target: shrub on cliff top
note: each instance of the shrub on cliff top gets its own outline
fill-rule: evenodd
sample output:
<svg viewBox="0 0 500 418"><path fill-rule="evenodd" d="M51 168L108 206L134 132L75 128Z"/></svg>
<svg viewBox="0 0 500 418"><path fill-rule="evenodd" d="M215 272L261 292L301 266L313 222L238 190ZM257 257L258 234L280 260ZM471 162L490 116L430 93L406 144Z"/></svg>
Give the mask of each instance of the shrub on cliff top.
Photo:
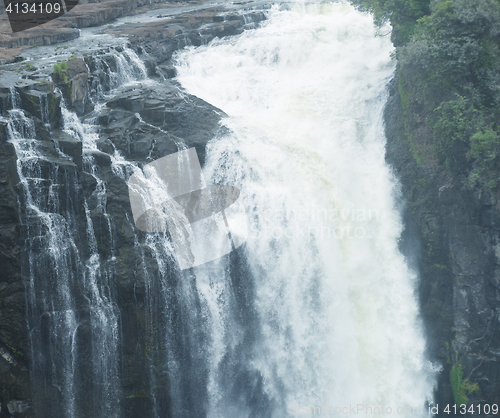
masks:
<svg viewBox="0 0 500 418"><path fill-rule="evenodd" d="M473 168L469 176L469 186L477 185L492 188L500 184L500 137L499 133L500 109L500 3L496 0L437 0L432 2L432 14L419 19L412 40L396 50L400 65L400 91L406 92L405 98L408 109L413 102L412 109L422 115L433 129L433 147L440 163L448 161L452 153L467 152ZM453 146L458 143L462 145L458 148Z"/></svg>
<svg viewBox="0 0 500 418"><path fill-rule="evenodd" d="M411 42L399 49L397 54L406 78L414 83L417 98L434 108L444 101L452 100L455 92L472 100L477 106L496 107L500 106L500 29L500 4L494 0L455 0L453 1L439 1L433 4L431 15L419 19L415 34Z"/></svg>

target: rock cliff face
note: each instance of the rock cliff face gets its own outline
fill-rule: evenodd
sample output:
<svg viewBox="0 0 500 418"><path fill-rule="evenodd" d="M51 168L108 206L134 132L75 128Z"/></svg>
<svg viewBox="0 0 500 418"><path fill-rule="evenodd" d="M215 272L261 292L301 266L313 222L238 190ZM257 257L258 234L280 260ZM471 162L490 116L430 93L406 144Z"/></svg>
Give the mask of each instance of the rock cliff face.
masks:
<svg viewBox="0 0 500 418"><path fill-rule="evenodd" d="M406 228L401 244L401 248L420 274L419 291L423 323L428 335L428 349L430 359L444 368L439 376L436 400L440 407L440 415L445 416L443 409L448 404L454 404L454 392L462 390L468 398L471 405L500 403L500 334L498 328L500 317L500 244L499 235L500 223L498 195L467 186L465 173L468 162L464 157L463 150L458 150L450 167L439 166L429 157L423 161L414 157L412 150L413 140L425 145L429 130L423 110L413 102L406 113L403 109L398 91L398 74L390 85L390 97L385 112L387 139L386 159L393 167L401 182ZM464 373L459 379L454 381L459 369ZM476 383L479 387L468 391L467 387Z"/></svg>
<svg viewBox="0 0 500 418"><path fill-rule="evenodd" d="M111 277L121 319L120 329L123 346L119 363L121 372L119 385L124 418L152 414L151 377L164 394L172 383L165 377L161 338L165 337L148 315L161 309L158 299L160 280L137 280L137 272L146 269L153 279L159 277L159 266L145 244L146 235L135 230L132 223L126 182L113 165L111 156L117 149L125 160L142 165L177 150L178 146L195 147L203 164L206 142L218 134L221 111L198 98L186 94L173 79L175 72L170 59L174 51L187 45L202 45L217 36L233 35L266 17L260 12L219 16L217 8L200 12L183 14L167 21L114 28L109 32L128 36L131 44L144 60L149 76L161 81L161 87L137 84L118 89L102 108L94 109L91 97L98 90L109 91L111 87L110 73L116 71L115 55L124 49L104 49L97 54L69 60L50 76L21 79L15 68L4 68L0 85L0 273L0 382L1 417L30 415L34 399L45 399L47 403L61 404L62 386L50 376L47 385L32 394L28 363L30 353L26 322L25 286L29 279L22 267L27 261L21 257L27 246L27 218L20 220L23 192L16 166L17 160L13 145L7 141L7 118L14 90L21 101L15 105L34 121L35 137L46 160L42 169L48 172L56 165L63 168L60 174L75 181L75 188L60 187L59 201L70 202L59 207L59 214L75 221L78 253L88 257L92 246L85 241L87 222L92 221L97 251ZM439 377L436 401L441 407L454 403L454 392L477 383L478 389L467 394L471 404L500 404L500 334L497 328L500 317L500 196L466 186L464 171L468 163L458 149L451 168L439 166L430 158L423 163L414 157L411 140L424 143L428 130L422 110L413 105L405 114L397 88L398 82L396 73L385 115L388 141L387 158L401 182L406 228L400 247L420 274L419 291L423 323L427 333L430 359L444 368ZM83 120L97 120L99 138L94 149L82 154L82 142L62 130L62 99ZM91 362L92 347L84 342L89 336L90 312L85 307L85 292L76 284L75 290L81 325L78 337L82 343L82 356ZM107 187L105 211L99 199L99 185L88 164L91 158L99 169L99 177ZM84 383L81 390L90 390L88 370L77 370ZM160 411L169 411L169 400L166 396L158 400ZM175 275L167 268L163 275L174 288ZM181 328L180 320L172 313L170 329ZM82 207L82 197L88 201L88 219ZM463 373L453 388L451 376L456 375ZM196 398L204 394L191 394L194 411ZM176 312L175 297L171 297L172 312ZM86 416L98 416L88 408ZM60 33L74 33L72 28Z"/></svg>
<svg viewBox="0 0 500 418"><path fill-rule="evenodd" d="M28 370L26 321L25 302L25 290L21 275L21 250L19 236L20 232L18 203L19 183L16 165L16 154L13 145L7 142L7 121L0 116L0 242L0 298L2 302L0 310L0 392L3 399L26 399L30 397L30 386ZM6 405L2 405L2 409L6 411Z"/></svg>
<svg viewBox="0 0 500 418"><path fill-rule="evenodd" d="M141 26L128 25L118 31L131 35L132 44L146 64L148 76L156 80L156 84L138 82L117 88L116 77L120 65L128 59L123 46L98 48L96 52L67 60L35 71L26 64L11 64L0 69L0 256L0 417L51 417L64 415L66 397L65 376L60 370L71 370L78 385L71 389L78 393L76 409L88 417L106 416L100 405L104 385L112 383L117 395L116 403L120 417L152 416L154 411L162 416L170 416L169 382L165 357L165 339L184 334L174 293L177 272L174 265L161 265L146 243L147 235L136 229L132 221L126 178L114 164L113 156L116 149L125 161L140 166L183 148L195 147L202 165L207 142L221 132L219 122L223 112L200 99L185 93L174 79L175 72L170 59L175 50L220 36L240 33L246 25L265 19L263 12L223 17L215 9L156 23L164 29L146 40ZM110 375L119 376L116 381L92 382L96 375L92 365L108 341L93 341L91 331L101 308L88 286L90 261L82 268L81 261L91 259L93 254L100 260L94 273L106 282L118 313L119 347L116 363L100 365ZM55 284L66 279L76 323L73 339L78 349L78 361L70 368L65 365L64 354L51 349L52 339L63 348L65 343L53 330L62 325L57 322L67 301L45 297L59 292ZM66 251L61 264L51 262L46 253L53 232L27 206L28 191L42 212L62 221L70 229L61 237L61 251ZM36 169L20 160L10 139L9 120L32 120L32 131L26 132L29 148L37 151ZM77 131L81 122L94 126L98 137L93 148L84 148ZM199 412L203 402L203 392L187 395L185 411ZM73 111L81 120L74 126L63 126L63 112ZM35 355L51 361L37 369L29 365ZM171 286L170 300L161 302L162 286ZM195 361L187 362L188 372L198 373ZM19 176L17 164L26 164L22 180ZM182 341L172 341L172 345L182 352ZM162 312L167 302L172 314L166 315ZM28 289L34 285L38 289L35 293ZM165 334L165 329L173 330L171 336ZM75 135L68 135L68 128L74 130ZM182 378L176 384L183 385Z"/></svg>
<svg viewBox="0 0 500 418"><path fill-rule="evenodd" d="M87 258L93 244L85 238L87 226L82 197L86 199L103 272L113 271L111 281L120 313L122 341L126 342L120 362L122 370L120 385L123 389L123 416L149 415L151 406L148 377L161 343L151 340L157 334L149 328L146 309L160 310L146 295L145 276L136 272L145 261L151 277L159 276L158 267L152 254L144 255L135 242L139 233L133 226L126 182L111 166L115 148L127 160L143 164L177 151L179 146L196 148L203 162L206 143L217 134L222 112L199 99L185 94L174 81L165 80L160 87L134 86L121 89L99 112L90 114L99 121L99 138L96 149L82 154L82 142L61 130L61 98L53 82L31 81L12 87L22 100L18 105L26 116L35 120L35 138L38 156L37 164L45 181L37 186L36 194L50 196L56 193L55 204L48 202L38 206L43 211L65 217L73 229L71 233L76 247L71 256ZM31 325L37 333L37 318L41 318L41 334L47 326L53 313L45 311L47 302L42 293L58 291L46 282L35 296L37 303L30 302L33 312L26 314L26 287L34 274L42 281L61 280L60 266L46 263L46 232L34 230L32 222L37 222L26 208L26 192L17 174L16 153L12 144L7 141L7 121L4 117L0 122L0 187L1 201L0 256L2 305L0 309L0 387L5 389L1 394L3 411L14 408L15 402L21 401L27 411L14 416L23 416L30 412L34 401L38 405L37 416L49 417L63 402L61 383L62 376L47 376L48 383L31 394L30 379L27 370L33 345L28 342L26 323L27 316L36 318ZM88 75L82 60L77 59L68 62L62 75L53 74L69 106L82 114L88 99L86 82ZM89 330L91 326L91 313L84 299L90 296L76 283L68 289L74 299L79 325L77 336L81 363L92 364ZM102 205L98 194L95 169L107 188L106 205ZM71 264L64 267L73 270L77 281L86 280L80 274L81 267ZM83 382L92 378L86 369L76 371ZM89 407L80 406L87 416L99 416ZM156 378L156 384L164 387L169 383ZM79 90L74 87L80 79L85 81ZM168 410L168 400L164 400L164 410ZM93 168L88 166L89 160L97 165ZM44 355L48 358L54 354L47 351ZM40 240L41 245L33 245L34 240ZM81 390L93 391L83 385ZM88 57L89 64L96 58Z"/></svg>

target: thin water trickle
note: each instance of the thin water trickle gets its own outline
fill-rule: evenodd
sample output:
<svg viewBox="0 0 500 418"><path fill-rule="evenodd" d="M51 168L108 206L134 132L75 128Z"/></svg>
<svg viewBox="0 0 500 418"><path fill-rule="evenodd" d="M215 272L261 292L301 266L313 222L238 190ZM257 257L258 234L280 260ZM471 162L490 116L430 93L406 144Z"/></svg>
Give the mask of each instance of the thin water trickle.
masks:
<svg viewBox="0 0 500 418"><path fill-rule="evenodd" d="M97 125L83 123L61 102L64 132L83 142L84 171L96 181L95 191L85 200L79 194L80 180L74 164L52 142L37 140L34 123L21 109L18 94L13 87L10 100L14 109L9 111L8 134L18 156L17 167L23 190L21 214L25 257L24 271L29 280L27 287L28 320L30 338L35 409L41 417L57 417L72 418L90 414L95 417L117 418L121 417L120 350L120 314L116 302L114 269L105 266L99 252L91 211L101 213L106 222L105 228L109 237L109 252L114 256L115 246L112 220L106 210L108 189L92 156L98 138ZM133 51L124 48L122 54L115 51L106 60L114 60L117 72L108 71L113 83L107 88L115 88L133 80L146 78L145 66ZM42 123L48 124L48 104L46 99L41 105ZM104 60L96 56L96 68L104 68ZM103 98L102 90L97 89L95 100ZM78 226L83 223L87 225L84 231Z"/></svg>

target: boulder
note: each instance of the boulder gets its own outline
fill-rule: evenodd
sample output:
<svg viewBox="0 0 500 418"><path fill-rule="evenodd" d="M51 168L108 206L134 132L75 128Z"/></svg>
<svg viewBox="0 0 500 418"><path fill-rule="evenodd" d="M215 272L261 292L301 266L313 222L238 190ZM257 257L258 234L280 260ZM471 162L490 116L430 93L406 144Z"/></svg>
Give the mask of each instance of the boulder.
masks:
<svg viewBox="0 0 500 418"><path fill-rule="evenodd" d="M60 150L64 153L71 157L71 158L76 165L79 171L82 171L82 142L70 135L63 131L58 130L52 132L52 137L54 141L58 144Z"/></svg>
<svg viewBox="0 0 500 418"><path fill-rule="evenodd" d="M54 72L52 76L63 93L66 102L69 109L73 110L78 114L84 114L88 100L88 91L89 93L88 81L89 77L87 67L84 60L79 58L73 58L61 64L57 64L54 68Z"/></svg>
<svg viewBox="0 0 500 418"><path fill-rule="evenodd" d="M7 402L7 406L8 412L13 416L17 418L32 416L31 415L30 413L31 407L27 401L23 400L15 400Z"/></svg>
<svg viewBox="0 0 500 418"><path fill-rule="evenodd" d="M53 92L45 92L33 89L31 90L20 89L19 92L21 99L23 108L40 120L45 124L49 125L53 128L59 127L61 117L60 102L61 98Z"/></svg>
<svg viewBox="0 0 500 418"><path fill-rule="evenodd" d="M221 128L219 123L225 112L194 96L187 94L172 80L165 80L162 84L151 87L140 84L129 86L107 102L107 109L103 109L97 118L104 123L101 133L101 140L108 139L128 158L143 161L159 158L169 153L177 151L177 144L183 144L189 147L195 147L201 163L203 164L206 143L218 134Z"/></svg>

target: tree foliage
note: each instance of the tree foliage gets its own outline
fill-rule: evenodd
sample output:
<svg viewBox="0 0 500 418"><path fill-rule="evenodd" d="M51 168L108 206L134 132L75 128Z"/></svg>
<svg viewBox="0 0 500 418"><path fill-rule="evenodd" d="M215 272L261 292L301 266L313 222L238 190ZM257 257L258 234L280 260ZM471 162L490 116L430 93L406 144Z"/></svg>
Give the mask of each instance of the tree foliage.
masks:
<svg viewBox="0 0 500 418"><path fill-rule="evenodd" d="M434 133L435 149L439 154L446 155L447 151L455 144L459 142L464 143L468 143L470 139L477 131L481 125L481 112L474 108L470 101L461 96L457 95L458 99L442 103L434 110L435 120L431 123L434 129Z"/></svg>
<svg viewBox="0 0 500 418"><path fill-rule="evenodd" d="M420 120L425 120L433 133L420 141L433 141L432 147L438 156L437 161L441 164L448 160L449 154L458 150L466 154L470 162L469 173L469 185L493 188L500 184L500 0L351 0L357 5L373 13L378 25L389 19L393 28L392 39L397 48L395 53L399 63L398 73L399 77L398 89L404 108L405 118L411 118L413 113L418 112ZM415 137L409 131L407 137Z"/></svg>
<svg viewBox="0 0 500 418"><path fill-rule="evenodd" d="M475 165L469 177L469 181L474 186L476 182L489 189L496 188L500 183L500 138L498 133L489 126L487 126L472 136L471 143L470 155L475 161Z"/></svg>
<svg viewBox="0 0 500 418"><path fill-rule="evenodd" d="M418 99L427 101L427 105L436 107L444 100L449 100L457 93L472 100L476 106L493 107L500 107L500 5L494 0L451 0L433 3L432 14L419 19L412 40L406 45L398 50L398 58L407 77L415 83L419 90Z"/></svg>
<svg viewBox="0 0 500 418"><path fill-rule="evenodd" d="M418 19L430 13L430 0L352 0L353 4L372 13L374 16L376 25L380 25L389 20L393 28L392 35L392 41L397 46L402 45L409 41L417 23Z"/></svg>

